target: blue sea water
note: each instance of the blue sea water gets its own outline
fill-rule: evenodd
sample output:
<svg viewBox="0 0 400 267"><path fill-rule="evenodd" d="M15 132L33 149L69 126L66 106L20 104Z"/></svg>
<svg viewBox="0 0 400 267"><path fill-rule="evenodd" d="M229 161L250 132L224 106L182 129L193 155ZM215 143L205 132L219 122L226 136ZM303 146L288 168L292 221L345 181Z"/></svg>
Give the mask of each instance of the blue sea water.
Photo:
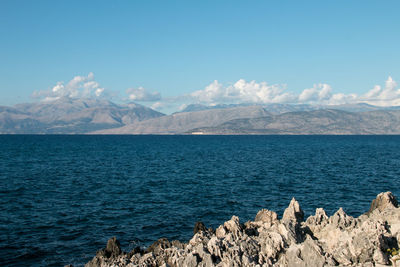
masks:
<svg viewBox="0 0 400 267"><path fill-rule="evenodd" d="M297 199L307 216L312 215L317 207L324 207L330 216L341 206L349 215L356 216L367 211L371 201L381 191L391 191L400 197L400 136L56 136L2 135L0 142L0 266L62 266L69 263L79 266L90 260L98 249L103 248L110 237L115 236L120 240L124 250L147 245L162 237L184 241L190 239L195 221L203 221L207 227L216 227L237 214L242 222L253 219L260 208L274 209L281 216L293 196Z"/></svg>

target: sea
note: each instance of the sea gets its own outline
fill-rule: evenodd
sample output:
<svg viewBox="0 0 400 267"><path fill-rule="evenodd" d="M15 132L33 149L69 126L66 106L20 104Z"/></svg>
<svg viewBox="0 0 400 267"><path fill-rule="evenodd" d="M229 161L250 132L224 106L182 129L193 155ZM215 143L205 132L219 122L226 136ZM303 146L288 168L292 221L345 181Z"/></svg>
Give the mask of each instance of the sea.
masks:
<svg viewBox="0 0 400 267"><path fill-rule="evenodd" d="M400 197L400 136L141 136L39 135L0 135L0 266L63 266L67 264L82 266L94 256L97 250L104 248L108 239L115 235L120 242L123 250L128 251L138 246L145 248L161 237L187 242L193 234L193 227L197 221L202 221L206 226L215 228L235 215L239 216L241 223L253 220L258 210L263 208L276 211L280 217L293 197L298 200L306 216L313 215L317 207L323 207L330 216L341 207L351 216L358 216L367 211L372 201L379 192L390 191L396 196Z"/></svg>

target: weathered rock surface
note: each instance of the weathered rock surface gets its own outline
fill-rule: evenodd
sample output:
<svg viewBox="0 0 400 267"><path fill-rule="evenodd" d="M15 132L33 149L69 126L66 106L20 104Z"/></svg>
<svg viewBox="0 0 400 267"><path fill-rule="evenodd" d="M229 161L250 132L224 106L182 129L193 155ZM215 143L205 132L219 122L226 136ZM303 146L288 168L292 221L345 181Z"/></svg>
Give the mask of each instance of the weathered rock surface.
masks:
<svg viewBox="0 0 400 267"><path fill-rule="evenodd" d="M100 250L92 260L84 266L90 267L97 266L227 266L381 266L390 264L387 248L398 248L400 236L400 210L396 198L389 192L379 194L372 202L370 210L356 219L348 215L341 208L329 218L321 207L317 209L315 215L311 216L304 222L304 214L298 202L293 198L280 221L275 212L263 209L257 213L255 220L241 224L238 217L234 216L214 231L205 227L203 223L197 223L194 230L194 237L186 244L175 241L170 242L166 239L160 239L145 250L137 248L128 253L121 251L119 243L115 238L109 240L105 249Z"/></svg>

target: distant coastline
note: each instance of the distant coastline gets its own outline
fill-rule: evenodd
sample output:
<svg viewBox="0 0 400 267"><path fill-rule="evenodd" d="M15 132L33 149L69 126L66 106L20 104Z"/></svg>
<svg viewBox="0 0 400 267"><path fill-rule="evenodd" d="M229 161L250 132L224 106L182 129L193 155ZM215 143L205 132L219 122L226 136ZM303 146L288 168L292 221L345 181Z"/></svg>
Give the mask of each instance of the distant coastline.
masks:
<svg viewBox="0 0 400 267"><path fill-rule="evenodd" d="M135 103L123 104L116 104L106 100L62 98L52 101L21 104L10 107L0 107L0 134L133 134L178 135L182 134L201 135L346 135L395 135L400 134L400 107L379 107L366 104L338 105L334 106L277 104L271 105L232 105L211 107L203 106L169 115L163 114L152 109Z"/></svg>

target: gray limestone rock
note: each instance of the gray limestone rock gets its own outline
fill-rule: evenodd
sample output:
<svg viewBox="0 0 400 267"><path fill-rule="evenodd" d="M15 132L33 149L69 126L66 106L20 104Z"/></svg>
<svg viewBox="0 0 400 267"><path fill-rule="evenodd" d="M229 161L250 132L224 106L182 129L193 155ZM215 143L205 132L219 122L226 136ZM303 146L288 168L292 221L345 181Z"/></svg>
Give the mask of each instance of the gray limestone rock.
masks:
<svg viewBox="0 0 400 267"><path fill-rule="evenodd" d="M244 225L240 224L239 218L235 216L218 227L215 232L209 230L201 223L196 224L194 236L186 244L175 241L170 242L166 239L160 239L154 243L145 251L139 248L127 253L121 251L119 242L114 238L109 240L105 249L100 250L94 258L85 267L102 266L106 267L117 266L196 266L204 267L221 266L263 266L280 267L305 266L384 266L390 263L390 259L387 248L399 248L400 228L400 212L397 201L389 191L378 195L374 201L368 214L354 218L346 214L341 208L329 218L323 209L317 209L315 214L304 221L304 214L296 200L292 199L289 206L285 211L282 220L278 221L277 213L264 209L258 212L254 221L249 221Z"/></svg>
<svg viewBox="0 0 400 267"><path fill-rule="evenodd" d="M146 249L147 254L148 253L151 252L155 254L156 255L160 254L164 249L169 248L171 247L171 243L165 238L161 238L155 242L150 246Z"/></svg>
<svg viewBox="0 0 400 267"><path fill-rule="evenodd" d="M292 198L292 199L288 207L288 208L285 209L282 219L282 221L290 221L292 220L298 222L302 222L304 219L304 213L300 206L300 204L294 199L296 198Z"/></svg>
<svg viewBox="0 0 400 267"><path fill-rule="evenodd" d="M398 206L398 202L394 195L390 192L385 192L377 195L376 199L373 200L370 207L369 212L368 210L367 215L371 214L374 210L379 210L377 211L381 212L387 208L397 208Z"/></svg>
<svg viewBox="0 0 400 267"><path fill-rule="evenodd" d="M353 217L350 216L346 214L342 208L339 208L339 209L333 216L329 218L329 223L336 226L336 227L340 229L344 229L351 226L355 224L356 222Z"/></svg>
<svg viewBox="0 0 400 267"><path fill-rule="evenodd" d="M272 224L278 221L278 218L277 213L274 212L266 209L261 209L257 214L255 218L255 222L262 221L260 222Z"/></svg>

